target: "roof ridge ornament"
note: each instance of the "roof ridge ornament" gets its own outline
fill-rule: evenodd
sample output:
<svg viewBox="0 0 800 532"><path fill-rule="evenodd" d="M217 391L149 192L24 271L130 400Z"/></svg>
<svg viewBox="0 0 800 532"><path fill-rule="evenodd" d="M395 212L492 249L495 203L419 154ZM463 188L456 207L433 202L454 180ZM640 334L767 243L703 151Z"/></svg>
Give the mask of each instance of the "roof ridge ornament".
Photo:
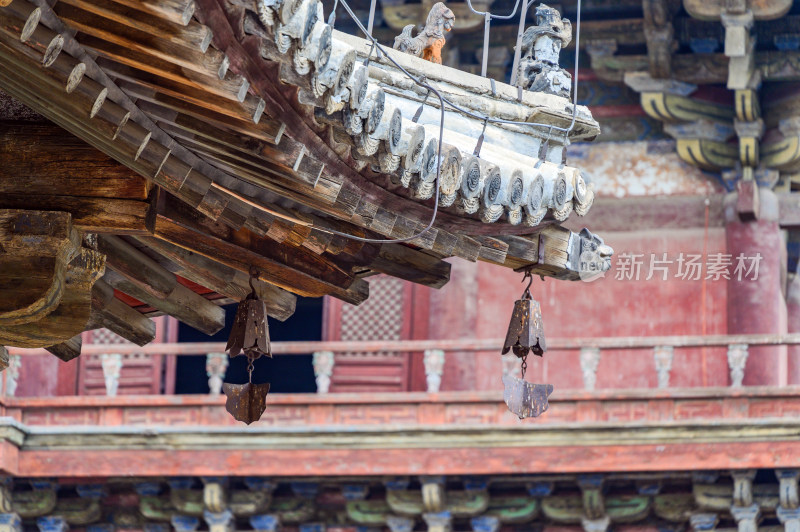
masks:
<svg viewBox="0 0 800 532"><path fill-rule="evenodd" d="M519 86L526 90L547 93L569 98L572 84L572 76L559 66L560 51L572 41L572 23L567 19L562 17L557 10L541 3L535 10L537 24L526 29L521 40L521 56L518 75Z"/></svg>
<svg viewBox="0 0 800 532"><path fill-rule="evenodd" d="M441 2L437 2L431 9L427 17L425 27L414 38L410 34L416 25L410 24L405 26L400 35L395 38L393 48L400 51L416 56L437 64L442 64L441 50L446 42L445 33L451 31L454 25L455 17L454 12Z"/></svg>

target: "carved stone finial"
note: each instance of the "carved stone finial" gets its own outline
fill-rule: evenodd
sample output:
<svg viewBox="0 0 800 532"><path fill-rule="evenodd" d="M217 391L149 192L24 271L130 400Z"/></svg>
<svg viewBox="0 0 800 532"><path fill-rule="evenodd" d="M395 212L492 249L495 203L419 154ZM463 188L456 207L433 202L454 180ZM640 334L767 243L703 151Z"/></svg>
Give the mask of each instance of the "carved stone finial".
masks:
<svg viewBox="0 0 800 532"><path fill-rule="evenodd" d="M312 363L317 387L317 393L324 394L329 392L330 384L335 362L335 357L333 351L321 351L313 353L313 359Z"/></svg>
<svg viewBox="0 0 800 532"><path fill-rule="evenodd" d="M593 347L585 347L581 349L579 357L581 369L583 375L584 385L587 390L594 390L596 383L596 374L600 359L600 349Z"/></svg>
<svg viewBox="0 0 800 532"><path fill-rule="evenodd" d="M452 30L455 19L454 13L441 2L437 2L431 9L428 15L424 29L414 37L410 36L415 24L406 25L400 35L395 38L393 48L438 64L442 64L442 57L441 52L445 42L445 33Z"/></svg>
<svg viewBox="0 0 800 532"><path fill-rule="evenodd" d="M101 357L101 362L104 378L106 391L106 395L110 397L116 396L117 394L123 361L121 354L103 354Z"/></svg>
<svg viewBox="0 0 800 532"><path fill-rule="evenodd" d="M672 368L674 349L672 346L656 346L654 349L654 358L656 367L658 384L658 388L669 388L670 373Z"/></svg>
<svg viewBox="0 0 800 532"><path fill-rule="evenodd" d="M572 26L569 20L561 17L558 11L542 3L536 10L536 25L528 28L524 33L522 37L518 79L522 87L527 90L544 92L559 95L568 98L571 90L571 75L559 67L560 50L571 42L572 36Z"/></svg>
<svg viewBox="0 0 800 532"><path fill-rule="evenodd" d="M229 356L225 353L208 353L206 361L206 368L208 379L209 391L210 395L220 395L224 378L229 364Z"/></svg>
<svg viewBox="0 0 800 532"><path fill-rule="evenodd" d="M748 344L731 344L728 348L727 358L730 372L731 384L732 387L741 387L742 385L746 363L748 358Z"/></svg>
<svg viewBox="0 0 800 532"><path fill-rule="evenodd" d="M442 350L435 349L424 351L424 364L427 383L427 391L430 393L438 393L440 389L442 376L445 362L445 352Z"/></svg>
<svg viewBox="0 0 800 532"><path fill-rule="evenodd" d="M502 357L503 376L517 375L520 371L521 362L519 358L515 357Z"/></svg>
<svg viewBox="0 0 800 532"><path fill-rule="evenodd" d="M5 371L6 387L5 395L12 397L15 395L19 378L21 365L22 361L20 355L9 355L8 358L7 367Z"/></svg>

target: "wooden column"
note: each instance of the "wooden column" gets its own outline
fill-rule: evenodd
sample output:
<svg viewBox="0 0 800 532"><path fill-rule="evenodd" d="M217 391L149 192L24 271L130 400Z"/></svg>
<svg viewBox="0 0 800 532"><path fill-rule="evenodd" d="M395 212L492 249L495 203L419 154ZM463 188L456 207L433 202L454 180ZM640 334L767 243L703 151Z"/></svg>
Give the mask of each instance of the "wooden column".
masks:
<svg viewBox="0 0 800 532"><path fill-rule="evenodd" d="M787 307L787 329L789 333L796 333L800 332L800 275L795 274L791 278L788 284L786 301ZM800 346L787 346L787 378L788 384L800 384Z"/></svg>
<svg viewBox="0 0 800 532"><path fill-rule="evenodd" d="M738 192L727 196L725 203L727 253L731 256L730 279L728 283L728 334L760 333L769 334L785 334L787 330L787 308L783 293L783 281L785 277L785 247L778 223L778 204L776 195L770 190L748 185L748 181L740 181ZM779 385L787 383L787 351L785 346L752 347L745 369L743 385ZM735 271L738 256L752 257L761 254L757 278L752 274L739 279Z"/></svg>
<svg viewBox="0 0 800 532"><path fill-rule="evenodd" d="M429 329L430 338L455 338L464 339L476 337L476 325L479 318L478 277L478 263L458 260L451 262L453 281L440 290L430 292ZM478 371L493 361L480 358L474 353L448 352L441 381L441 391L473 390L477 388Z"/></svg>

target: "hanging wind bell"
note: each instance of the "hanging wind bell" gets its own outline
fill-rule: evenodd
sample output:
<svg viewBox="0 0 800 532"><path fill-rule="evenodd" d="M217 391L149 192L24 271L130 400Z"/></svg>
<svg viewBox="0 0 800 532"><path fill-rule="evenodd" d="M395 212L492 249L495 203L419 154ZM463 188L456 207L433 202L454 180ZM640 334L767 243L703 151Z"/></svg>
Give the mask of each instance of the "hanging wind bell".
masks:
<svg viewBox="0 0 800 532"><path fill-rule="evenodd" d="M272 357L269 336L266 307L264 301L258 298L253 283L258 277L258 271L251 266L250 273L250 282L251 292L238 306L234 322L226 347L231 358L243 353L248 359L247 371L249 379L246 385L223 383L223 391L227 397L226 410L237 420L249 424L258 420L266 409L266 400L270 387L269 383L253 384L252 375L254 368L254 361L262 356Z"/></svg>
<svg viewBox="0 0 800 532"><path fill-rule="evenodd" d="M259 420L266 408L266 400L270 387L270 383L258 384L252 384L253 361L256 359L251 355L248 355L248 368L249 382L243 385L227 383L223 384L223 391L227 397L226 404L226 410L231 414L233 418L249 425L253 422Z"/></svg>
<svg viewBox="0 0 800 532"><path fill-rule="evenodd" d="M541 357L546 349L541 312L539 303L532 299L530 292L532 277L530 270L526 270L523 281L528 280L528 284L520 300L516 301L506 338L502 351L503 356L511 350L521 361L521 379L510 375L504 375L502 379L504 386L504 400L510 411L522 419L529 417L537 417L548 409L548 398L553 390L553 386L549 384L542 385L530 383L524 380L527 367L527 357L530 352Z"/></svg>
<svg viewBox="0 0 800 532"><path fill-rule="evenodd" d="M243 352L246 356L252 353L258 358L263 355L272 356L271 351L267 318L266 306L264 302L258 298L253 283L254 279L258 279L258 271L251 266L249 284L252 292L239 304L226 348L230 356L234 357Z"/></svg>
<svg viewBox="0 0 800 532"><path fill-rule="evenodd" d="M502 352L503 356L511 349L518 358L525 358L531 350L535 355L542 356L546 348L543 330L541 310L539 302L532 299L530 292L530 287L532 283L532 276L530 270L526 270L523 280L528 279L528 283L520 300L516 301Z"/></svg>

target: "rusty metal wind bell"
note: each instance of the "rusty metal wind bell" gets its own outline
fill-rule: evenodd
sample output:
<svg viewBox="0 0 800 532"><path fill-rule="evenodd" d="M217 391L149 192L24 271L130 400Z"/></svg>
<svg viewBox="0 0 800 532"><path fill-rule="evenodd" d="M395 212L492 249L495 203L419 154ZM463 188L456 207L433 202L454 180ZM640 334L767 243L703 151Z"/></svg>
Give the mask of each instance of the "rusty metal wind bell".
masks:
<svg viewBox="0 0 800 532"><path fill-rule="evenodd" d="M546 348L540 305L538 301L532 299L530 292L530 287L532 283L532 275L528 269L523 278L523 282L527 279L528 283L520 300L516 301L502 352L503 356L511 350L516 356L523 359L532 351L535 355L542 356Z"/></svg>
<svg viewBox="0 0 800 532"><path fill-rule="evenodd" d="M264 355L271 357L271 351L265 302L260 300L252 283L258 276L258 271L254 268L250 269L250 281L251 293L239 304L226 348L231 358L243 353L248 359L247 371L249 379L246 385L223 383L223 391L227 397L226 410L237 420L249 424L258 420L266 409L266 400L270 387L269 383L255 384L251 381L254 368L254 361Z"/></svg>
<svg viewBox="0 0 800 532"><path fill-rule="evenodd" d="M270 383L256 384L252 384L253 358L248 356L248 366L249 382L246 384L233 384L227 383L223 384L223 391L227 397L226 404L226 410L231 414L233 418L249 425L253 422L259 420L266 408L266 400L270 387Z"/></svg>
<svg viewBox="0 0 800 532"><path fill-rule="evenodd" d="M266 307L264 301L260 299L256 293L253 282L258 276L258 271L251 267L249 284L251 289L250 294L239 304L226 348L230 356L234 357L243 352L247 357L252 353L256 359L264 355L272 357L271 352Z"/></svg>
<svg viewBox="0 0 800 532"><path fill-rule="evenodd" d="M523 281L528 280L528 284L520 300L516 301L506 338L502 351L503 356L511 350L521 361L521 379L511 375L504 375L502 379L504 386L504 400L510 411L522 419L529 417L538 417L549 407L548 399L553 390L553 386L549 384L533 384L524 380L527 367L527 356L531 352L541 357L546 349L541 312L539 303L532 299L530 292L532 277L530 270L526 270Z"/></svg>

